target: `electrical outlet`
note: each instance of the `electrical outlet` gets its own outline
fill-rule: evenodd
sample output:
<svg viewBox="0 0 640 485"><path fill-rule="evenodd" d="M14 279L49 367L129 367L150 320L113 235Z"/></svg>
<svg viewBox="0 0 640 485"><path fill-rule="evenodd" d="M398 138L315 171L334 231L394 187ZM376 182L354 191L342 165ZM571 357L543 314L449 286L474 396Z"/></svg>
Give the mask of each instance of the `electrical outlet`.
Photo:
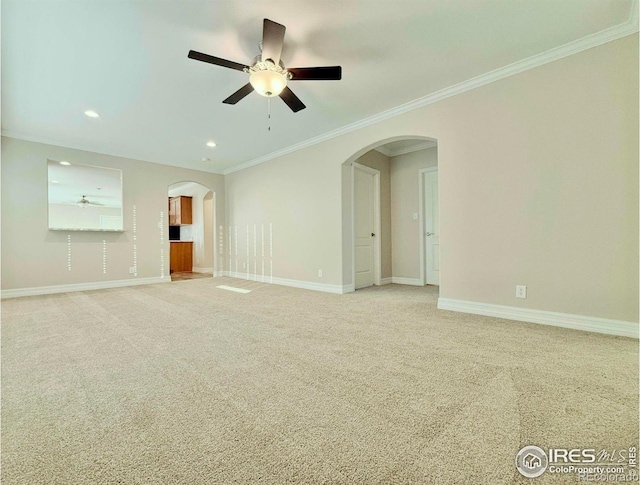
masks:
<svg viewBox="0 0 640 485"><path fill-rule="evenodd" d="M135 270L135 267L131 266L133 267L129 267L129 274L134 274Z"/></svg>
<svg viewBox="0 0 640 485"><path fill-rule="evenodd" d="M323 271L324 270L320 269L318 271L318 277L323 277Z"/></svg>
<svg viewBox="0 0 640 485"><path fill-rule="evenodd" d="M526 285L516 285L516 295L514 295L518 298L526 299L527 295L527 289Z"/></svg>
<svg viewBox="0 0 640 485"><path fill-rule="evenodd" d="M413 215L413 220L418 220L418 218L419 214L416 212L414 212Z"/></svg>

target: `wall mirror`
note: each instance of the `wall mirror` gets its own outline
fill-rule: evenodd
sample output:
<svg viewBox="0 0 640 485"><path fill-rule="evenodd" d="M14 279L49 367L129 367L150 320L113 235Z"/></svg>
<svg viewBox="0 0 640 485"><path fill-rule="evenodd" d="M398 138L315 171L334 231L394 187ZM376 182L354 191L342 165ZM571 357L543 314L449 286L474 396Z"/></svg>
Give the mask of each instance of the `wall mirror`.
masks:
<svg viewBox="0 0 640 485"><path fill-rule="evenodd" d="M61 161L48 160L48 226L50 230L81 231L123 231L122 170L83 165Z"/></svg>

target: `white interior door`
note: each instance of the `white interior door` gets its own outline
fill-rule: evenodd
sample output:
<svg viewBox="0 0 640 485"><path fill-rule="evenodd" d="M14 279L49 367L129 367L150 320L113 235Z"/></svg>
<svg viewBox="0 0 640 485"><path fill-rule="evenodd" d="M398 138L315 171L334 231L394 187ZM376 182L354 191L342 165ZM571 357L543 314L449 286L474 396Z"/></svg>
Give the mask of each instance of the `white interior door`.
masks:
<svg viewBox="0 0 640 485"><path fill-rule="evenodd" d="M439 285L439 207L438 184L438 171L424 172L425 233L426 279L427 284Z"/></svg>
<svg viewBox="0 0 640 485"><path fill-rule="evenodd" d="M358 167L354 165L354 235L355 285L356 289L374 285L374 249L375 211L374 207L375 197L375 174Z"/></svg>

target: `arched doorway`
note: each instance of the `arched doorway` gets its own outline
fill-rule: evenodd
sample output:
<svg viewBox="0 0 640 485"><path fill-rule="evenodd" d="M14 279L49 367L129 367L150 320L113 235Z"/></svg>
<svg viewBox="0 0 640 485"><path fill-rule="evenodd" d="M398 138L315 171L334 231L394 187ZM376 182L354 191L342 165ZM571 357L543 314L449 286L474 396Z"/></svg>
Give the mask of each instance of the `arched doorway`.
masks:
<svg viewBox="0 0 640 485"><path fill-rule="evenodd" d="M358 151L342 164L342 223L343 285L348 292L366 286L393 283L422 286L426 284L427 249L434 251L427 238L439 233L434 228L433 216L429 221L429 199L433 201L433 181L426 189L424 173L437 171L437 140L427 137L407 136L383 139ZM374 230L369 230L369 225L361 219L372 216ZM372 192L364 195L362 188L373 185ZM367 279L368 265L367 258L371 258L371 275ZM369 203L374 204L370 210L365 206ZM435 264L432 257L429 264Z"/></svg>
<svg viewBox="0 0 640 485"><path fill-rule="evenodd" d="M199 183L191 181L174 183L168 187L168 210L170 254L170 269L172 281L213 277L215 269L214 245L215 237L215 194L207 187Z"/></svg>

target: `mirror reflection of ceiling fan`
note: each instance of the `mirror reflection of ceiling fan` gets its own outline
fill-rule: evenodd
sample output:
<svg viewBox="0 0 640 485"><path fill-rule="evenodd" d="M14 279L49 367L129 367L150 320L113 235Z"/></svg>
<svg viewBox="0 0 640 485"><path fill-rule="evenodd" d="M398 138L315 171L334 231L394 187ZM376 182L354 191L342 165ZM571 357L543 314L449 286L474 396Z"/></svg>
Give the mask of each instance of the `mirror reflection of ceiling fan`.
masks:
<svg viewBox="0 0 640 485"><path fill-rule="evenodd" d="M270 98L278 95L293 112L298 112L306 107L287 85L289 81L319 81L340 80L342 76L341 66L286 68L284 64L280 58L284 42L285 26L264 18L263 27L263 36L261 46L261 55L257 56L250 66L191 50L187 56L191 59L245 72L250 78L248 83L223 101L223 103L233 105L255 90L261 95Z"/></svg>
<svg viewBox="0 0 640 485"><path fill-rule="evenodd" d="M99 206L103 206L104 204L98 202L94 202L87 199L86 195L82 195L81 199L76 202L76 204L82 208L85 208L90 205Z"/></svg>

